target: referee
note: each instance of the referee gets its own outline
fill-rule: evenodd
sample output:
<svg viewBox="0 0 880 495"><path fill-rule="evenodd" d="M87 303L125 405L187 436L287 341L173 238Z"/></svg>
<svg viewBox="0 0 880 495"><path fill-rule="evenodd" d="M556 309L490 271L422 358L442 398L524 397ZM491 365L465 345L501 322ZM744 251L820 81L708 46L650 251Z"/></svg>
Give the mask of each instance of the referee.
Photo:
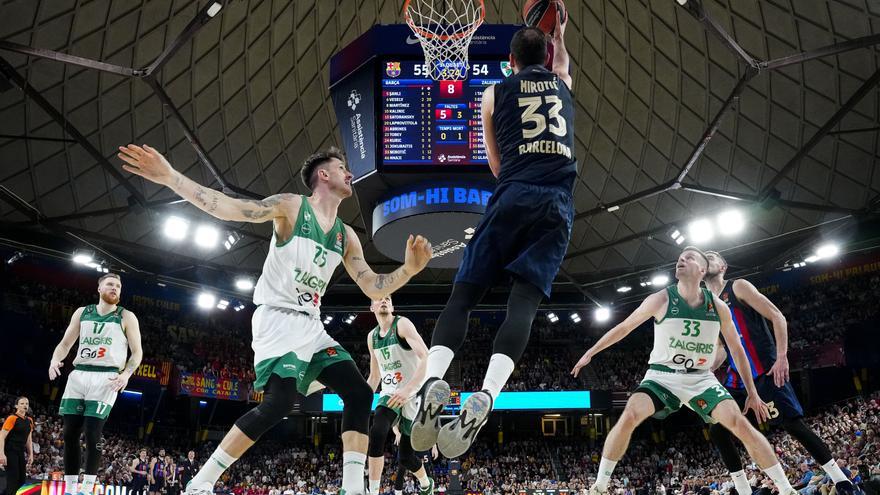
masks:
<svg viewBox="0 0 880 495"><path fill-rule="evenodd" d="M0 431L0 467L5 468L7 474L6 493L14 495L20 487L24 484L26 475L26 467L30 467L33 460L32 433L34 426L33 419L26 415L29 408L29 400L25 397L18 397L15 402L15 413L6 418ZM24 456L27 451L27 458Z"/></svg>

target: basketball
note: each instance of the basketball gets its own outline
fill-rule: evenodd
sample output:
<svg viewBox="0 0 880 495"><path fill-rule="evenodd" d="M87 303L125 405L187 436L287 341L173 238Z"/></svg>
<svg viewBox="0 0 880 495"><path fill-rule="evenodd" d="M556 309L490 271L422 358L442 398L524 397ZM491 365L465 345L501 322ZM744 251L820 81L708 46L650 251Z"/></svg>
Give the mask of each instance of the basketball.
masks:
<svg viewBox="0 0 880 495"><path fill-rule="evenodd" d="M559 15L561 22L565 21L567 14L564 4L562 0L527 0L523 8L523 18L526 25L530 27L536 27L547 34L552 35L554 31L556 22L555 16Z"/></svg>

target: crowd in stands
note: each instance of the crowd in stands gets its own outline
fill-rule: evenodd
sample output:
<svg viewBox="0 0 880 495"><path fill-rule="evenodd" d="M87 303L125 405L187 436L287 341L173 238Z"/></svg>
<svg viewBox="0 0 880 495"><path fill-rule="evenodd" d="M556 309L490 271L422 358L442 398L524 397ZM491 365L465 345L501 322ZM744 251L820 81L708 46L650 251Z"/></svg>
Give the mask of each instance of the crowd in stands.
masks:
<svg viewBox="0 0 880 495"><path fill-rule="evenodd" d="M236 378L248 384L254 378L250 332L250 308L242 312L224 311L203 312L190 310L191 306L178 304L176 309L150 304L130 291L123 290L123 305L136 313L141 324L144 353L148 360L171 360L179 370L211 374L220 378ZM650 325L640 328L627 340L600 354L582 376L575 378L568 374L576 360L596 339L597 329L588 329L588 323L550 322L540 313L533 327L530 344L506 387L509 391L592 389L631 390L644 374L651 343ZM790 350L796 352L841 340L842 333L851 325L877 318L880 305L880 275L864 274L784 291L770 290L769 297L777 303L789 320ZM94 291L86 288L72 288L37 282L18 276L7 270L1 286L4 311L26 311L38 335L51 342L59 340L73 310L96 299ZM466 344L452 366L458 369L459 382L454 384L466 390L480 389L488 356L500 318L473 319ZM368 371L369 358L365 341L367 331L375 325L372 315L363 313L351 327L337 320L328 326L330 333L347 347L364 373ZM417 326L428 344L433 328L433 320L421 320ZM47 359L52 347L47 346L41 350Z"/></svg>

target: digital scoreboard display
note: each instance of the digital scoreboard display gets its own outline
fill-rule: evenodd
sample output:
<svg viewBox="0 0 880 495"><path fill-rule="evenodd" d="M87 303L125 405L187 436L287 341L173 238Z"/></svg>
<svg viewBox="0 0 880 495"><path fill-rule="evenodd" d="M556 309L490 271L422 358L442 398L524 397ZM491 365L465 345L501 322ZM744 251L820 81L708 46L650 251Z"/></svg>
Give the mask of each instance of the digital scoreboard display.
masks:
<svg viewBox="0 0 880 495"><path fill-rule="evenodd" d="M412 168L429 165L471 166L488 164L483 138L481 116L481 100L484 89L499 82L513 73L507 61L471 60L467 79L451 81L435 81L428 76L428 67L424 61L385 59L381 66L379 140L382 165L386 168Z"/></svg>

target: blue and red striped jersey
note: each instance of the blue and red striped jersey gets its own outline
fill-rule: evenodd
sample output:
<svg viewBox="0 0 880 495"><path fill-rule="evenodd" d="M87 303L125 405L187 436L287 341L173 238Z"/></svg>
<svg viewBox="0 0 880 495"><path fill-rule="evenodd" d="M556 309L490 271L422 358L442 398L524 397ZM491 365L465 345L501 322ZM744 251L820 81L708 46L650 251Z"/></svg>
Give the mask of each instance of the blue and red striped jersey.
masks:
<svg viewBox="0 0 880 495"><path fill-rule="evenodd" d="M745 303L738 300L733 289L734 280L729 280L719 296L729 307L734 324L749 361L752 377L755 378L768 372L776 360L776 346L771 327L768 321L756 311ZM724 385L729 388L742 389L744 384L734 362L730 358L729 366L724 379ZM730 353L725 342L725 349Z"/></svg>

